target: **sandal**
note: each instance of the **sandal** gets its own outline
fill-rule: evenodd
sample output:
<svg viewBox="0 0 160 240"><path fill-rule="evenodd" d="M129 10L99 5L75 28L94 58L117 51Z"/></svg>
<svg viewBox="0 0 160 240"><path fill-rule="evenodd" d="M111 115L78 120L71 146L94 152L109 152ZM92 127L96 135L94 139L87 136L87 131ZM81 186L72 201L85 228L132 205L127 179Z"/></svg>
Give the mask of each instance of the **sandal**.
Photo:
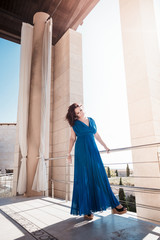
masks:
<svg viewBox="0 0 160 240"><path fill-rule="evenodd" d="M127 212L127 208L126 208L123 206L122 208L118 208L116 207L112 209L112 214L123 214Z"/></svg>
<svg viewBox="0 0 160 240"><path fill-rule="evenodd" d="M87 214L89 215L84 215L84 218L88 220L92 220L94 216L93 214Z"/></svg>

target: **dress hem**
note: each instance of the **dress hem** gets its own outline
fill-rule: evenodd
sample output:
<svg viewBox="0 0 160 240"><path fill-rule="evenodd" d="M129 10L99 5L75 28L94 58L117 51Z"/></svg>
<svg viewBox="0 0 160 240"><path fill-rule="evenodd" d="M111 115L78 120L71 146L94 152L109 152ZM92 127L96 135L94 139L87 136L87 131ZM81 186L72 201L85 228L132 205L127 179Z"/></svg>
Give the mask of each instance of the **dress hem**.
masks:
<svg viewBox="0 0 160 240"><path fill-rule="evenodd" d="M78 212L80 211L75 211L75 212L74 214L71 210L70 214L72 215L79 216L89 214L87 213L92 212L93 213L106 211L108 208L112 208L112 209L118 206L119 205L114 205L116 206L108 206L98 209L92 210L88 210L88 212L80 213Z"/></svg>

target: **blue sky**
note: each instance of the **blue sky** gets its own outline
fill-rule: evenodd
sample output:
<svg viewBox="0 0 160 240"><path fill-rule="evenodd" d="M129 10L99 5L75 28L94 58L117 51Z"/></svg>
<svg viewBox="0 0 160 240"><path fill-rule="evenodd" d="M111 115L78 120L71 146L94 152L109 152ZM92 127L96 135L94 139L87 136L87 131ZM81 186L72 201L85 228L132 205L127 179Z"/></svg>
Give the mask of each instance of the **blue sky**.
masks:
<svg viewBox="0 0 160 240"><path fill-rule="evenodd" d="M0 38L0 123L9 122L17 122L17 109L18 99L19 79L19 75L20 55L20 45Z"/></svg>

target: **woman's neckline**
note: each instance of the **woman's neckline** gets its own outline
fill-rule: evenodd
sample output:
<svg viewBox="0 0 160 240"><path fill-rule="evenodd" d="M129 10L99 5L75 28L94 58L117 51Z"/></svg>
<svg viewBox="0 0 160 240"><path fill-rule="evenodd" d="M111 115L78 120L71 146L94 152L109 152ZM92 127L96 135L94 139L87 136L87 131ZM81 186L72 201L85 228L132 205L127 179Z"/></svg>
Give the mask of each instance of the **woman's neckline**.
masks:
<svg viewBox="0 0 160 240"><path fill-rule="evenodd" d="M78 119L77 120L81 122L87 126L88 127L90 127L90 121L89 117L87 117L89 125L88 125L82 121Z"/></svg>

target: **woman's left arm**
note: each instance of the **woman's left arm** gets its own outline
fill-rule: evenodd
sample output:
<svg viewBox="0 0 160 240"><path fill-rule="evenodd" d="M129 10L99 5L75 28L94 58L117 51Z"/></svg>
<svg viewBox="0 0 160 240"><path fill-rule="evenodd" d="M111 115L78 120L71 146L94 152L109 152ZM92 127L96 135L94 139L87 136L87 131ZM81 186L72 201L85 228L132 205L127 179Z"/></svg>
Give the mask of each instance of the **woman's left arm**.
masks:
<svg viewBox="0 0 160 240"><path fill-rule="evenodd" d="M109 149L101 138L98 132L97 131L94 135L97 141L106 149L107 153L109 153L110 149Z"/></svg>

